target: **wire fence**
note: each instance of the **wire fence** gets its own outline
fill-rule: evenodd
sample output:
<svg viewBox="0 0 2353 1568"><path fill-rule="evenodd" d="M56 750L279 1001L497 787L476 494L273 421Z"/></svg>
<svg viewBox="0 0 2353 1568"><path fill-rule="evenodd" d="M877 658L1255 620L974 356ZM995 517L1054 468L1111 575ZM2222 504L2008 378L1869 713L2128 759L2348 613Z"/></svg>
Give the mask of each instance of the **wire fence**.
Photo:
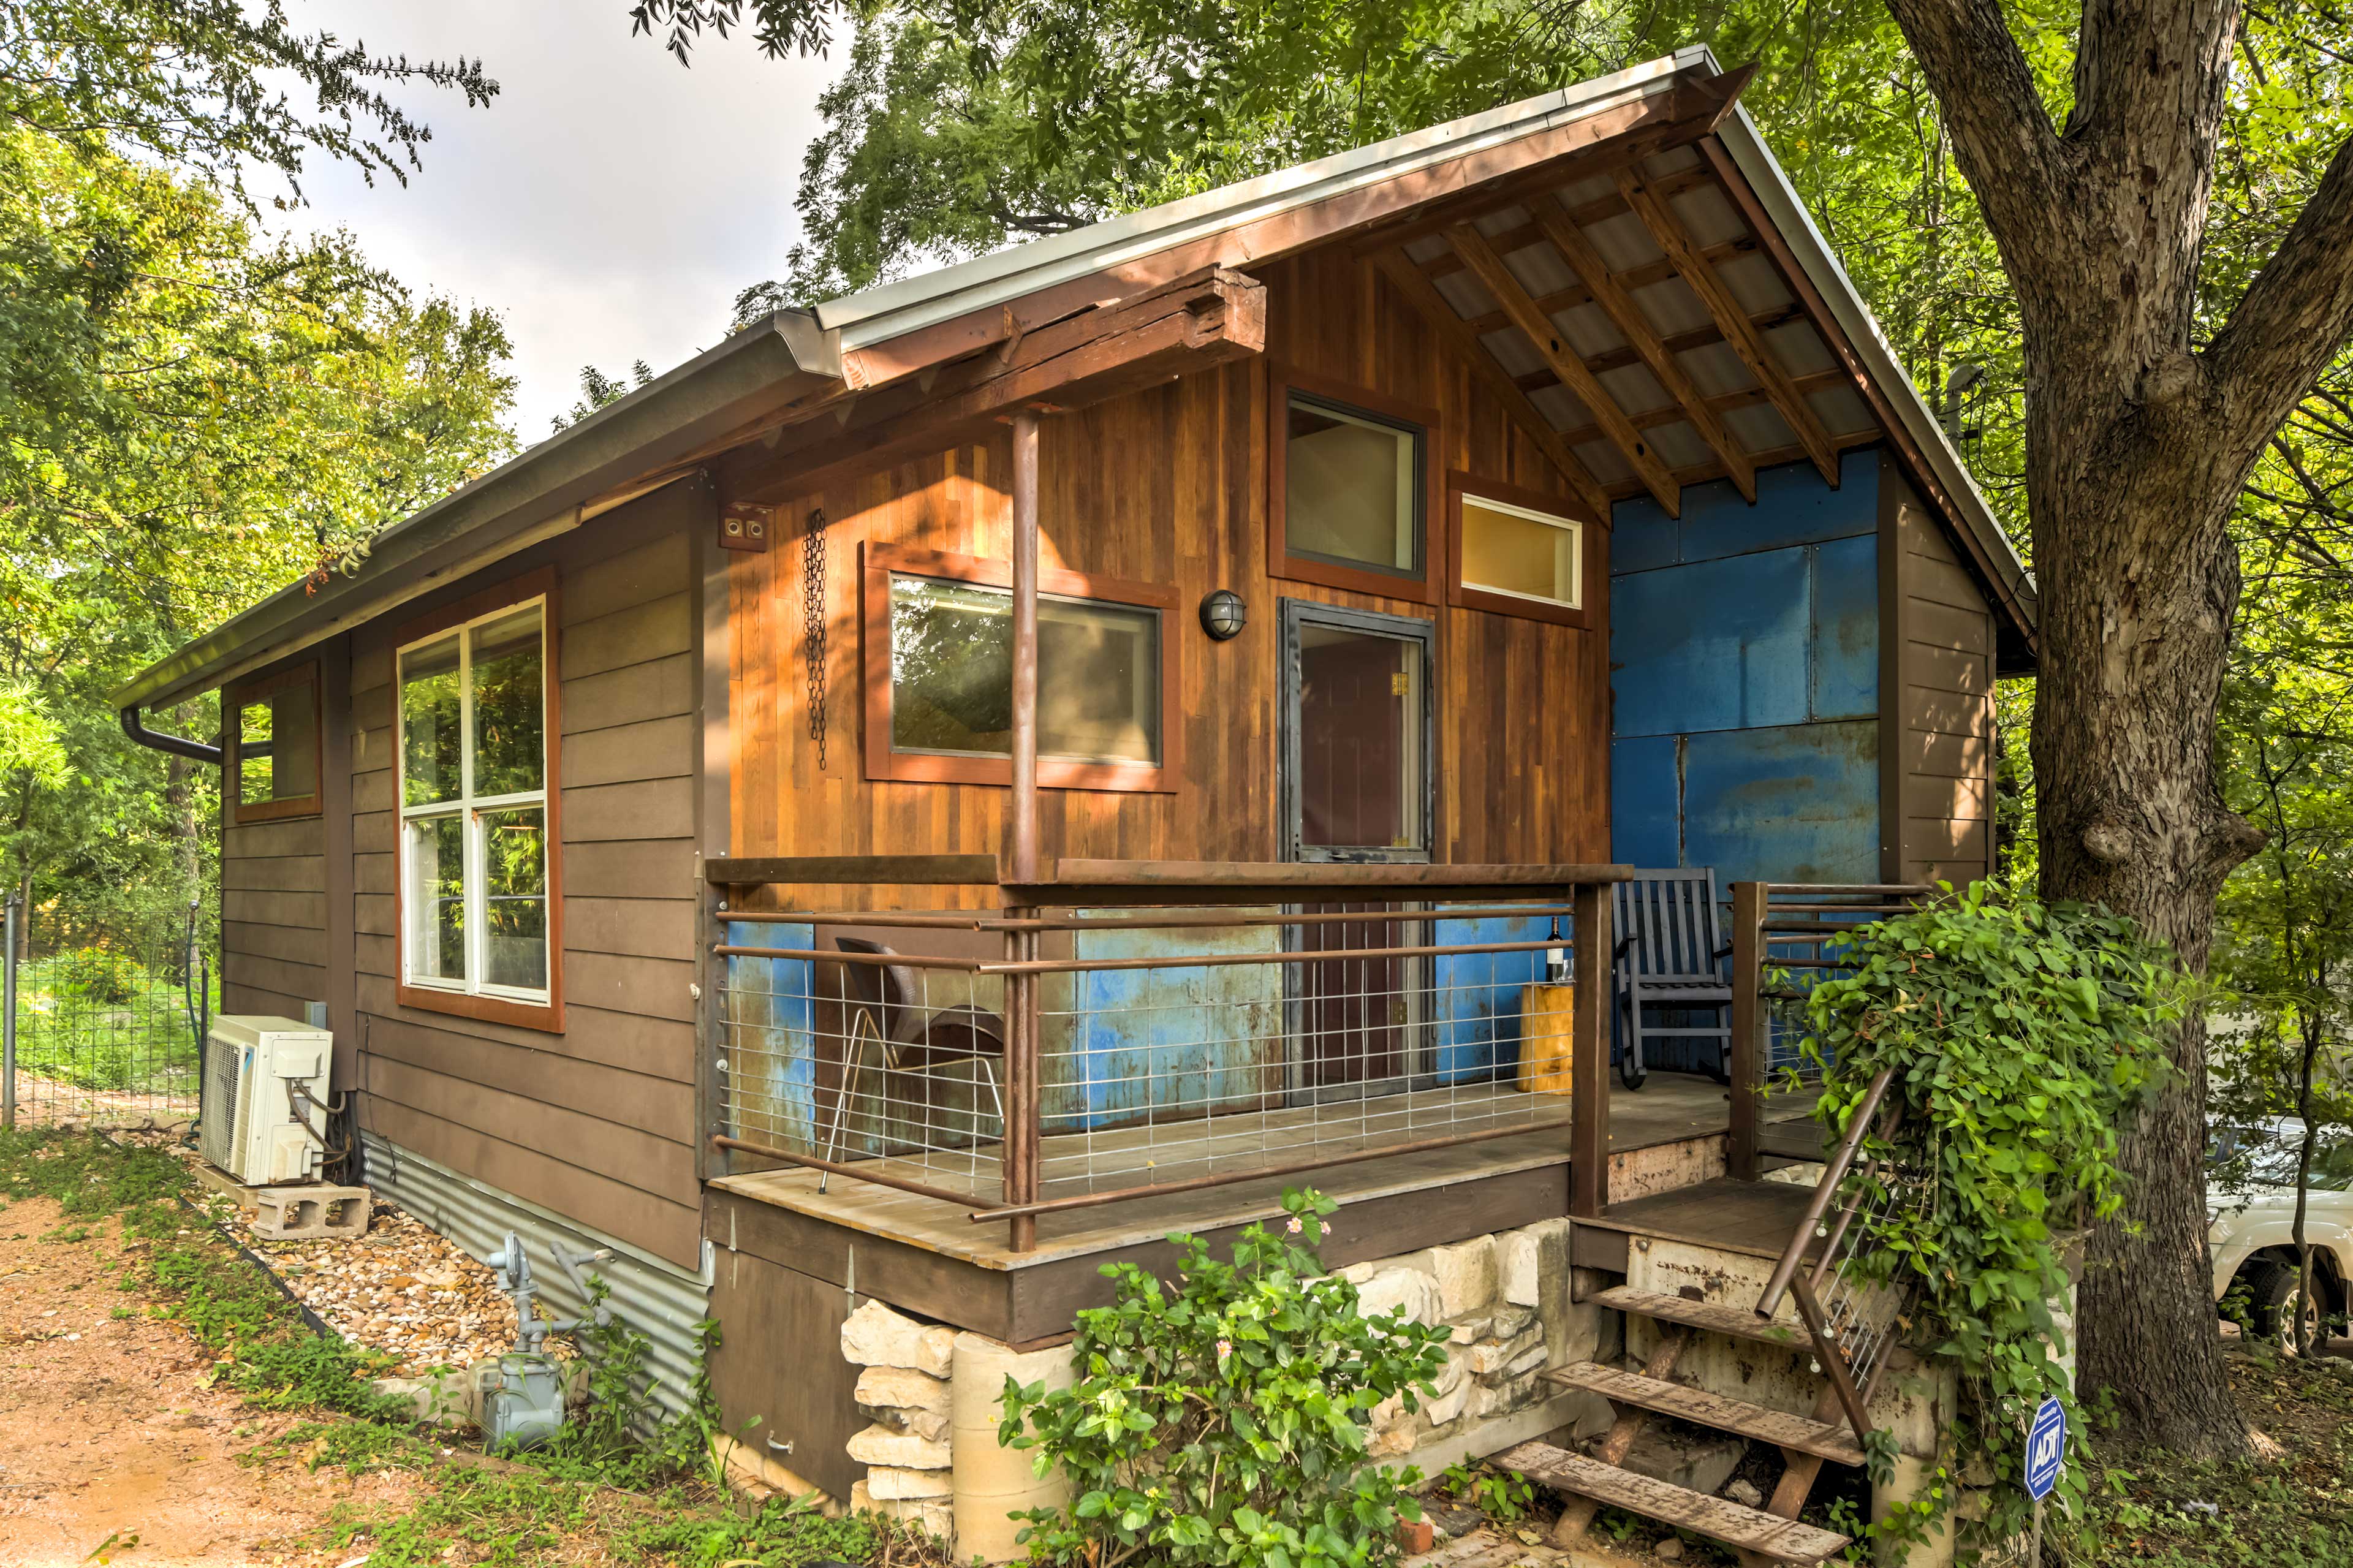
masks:
<svg viewBox="0 0 2353 1568"><path fill-rule="evenodd" d="M11 898L6 901L5 982L0 992L0 1121L10 1127L67 1125L115 1130L189 1124L197 1115L206 1031L218 1005L217 929L195 906L174 915L134 921L86 922Z"/></svg>
<svg viewBox="0 0 2353 1568"><path fill-rule="evenodd" d="M939 924L887 925L799 917L724 916L719 1021L724 1041L723 1121L730 1136L855 1174L989 1205L1004 1200L1006 1147L1035 1136L1036 1202L1124 1193L1567 1124L1571 1053L1570 910L1559 905L1438 908L1360 902L1205 910L1084 911L1029 921L1027 956L1011 956L1005 935L948 915L898 917ZM1033 1079L1021 1100L1008 1066L1017 1008L1035 1008Z"/></svg>

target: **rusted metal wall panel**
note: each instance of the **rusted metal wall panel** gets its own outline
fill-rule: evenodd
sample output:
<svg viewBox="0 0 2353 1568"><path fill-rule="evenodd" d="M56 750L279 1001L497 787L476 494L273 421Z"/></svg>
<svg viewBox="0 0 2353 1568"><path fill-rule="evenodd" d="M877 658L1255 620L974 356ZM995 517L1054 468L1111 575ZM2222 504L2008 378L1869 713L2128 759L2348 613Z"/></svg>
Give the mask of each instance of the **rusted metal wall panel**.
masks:
<svg viewBox="0 0 2353 1568"><path fill-rule="evenodd" d="M1535 952L1444 955L1434 960L1434 1076L1441 1085L1514 1077L1523 1039L1526 985L1544 978L1546 952ZM1434 922L1436 944L1476 944L1542 940L1554 933L1551 921L1544 918L1515 916L1472 920L1443 920Z"/></svg>
<svg viewBox="0 0 2353 1568"><path fill-rule="evenodd" d="M1713 866L1722 885L1736 879L1875 881L1879 857L1879 605L1875 451L1848 454L1835 491L1800 463L1760 473L1757 505L1749 508L1725 484L1687 489L1683 520L1668 520L1649 501L1620 503L1613 521L1613 858L1641 867Z"/></svg>
<svg viewBox="0 0 2353 1568"><path fill-rule="evenodd" d="M725 959L720 1012L723 1071L729 1130L734 1136L789 1148L810 1146L815 1137L816 1056L810 963L804 960L733 956ZM814 942L812 926L730 921L723 939L728 945L807 949Z"/></svg>

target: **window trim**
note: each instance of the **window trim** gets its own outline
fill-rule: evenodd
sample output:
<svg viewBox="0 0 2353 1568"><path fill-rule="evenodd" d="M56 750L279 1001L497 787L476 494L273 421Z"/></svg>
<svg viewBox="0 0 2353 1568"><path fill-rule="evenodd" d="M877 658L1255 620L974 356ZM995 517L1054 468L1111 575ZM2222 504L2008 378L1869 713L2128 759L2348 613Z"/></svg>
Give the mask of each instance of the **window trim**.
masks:
<svg viewBox="0 0 2353 1568"><path fill-rule="evenodd" d="M324 759L322 670L315 658L229 687L223 696L224 793L227 799L231 826L322 815ZM307 679L312 691L314 788L311 795L248 804L242 800L242 765L241 708L257 699L268 696Z"/></svg>
<svg viewBox="0 0 2353 1568"><path fill-rule="evenodd" d="M1268 370L1267 546L1269 576L1424 605L1440 603L1440 570L1445 552L1442 472L1438 456L1442 447L1440 411L1360 386L1274 363ZM1411 576L1344 565L1290 552L1286 534L1288 409L1292 392L1386 423L1409 426L1419 433L1421 470L1421 574Z"/></svg>
<svg viewBox="0 0 2353 1568"><path fill-rule="evenodd" d="M865 773L867 780L1011 786L1011 760L898 752L892 743L892 709L890 626L890 577L901 574L1008 588L1012 585L1010 562L868 541L861 544L861 622ZM1160 760L1155 763L1071 761L1040 756L1037 763L1039 787L1133 793L1176 793L1181 773L1180 668L1183 644L1176 588L1040 566L1039 594L1152 611L1159 616L1160 688Z"/></svg>
<svg viewBox="0 0 2353 1568"><path fill-rule="evenodd" d="M1434 864L1440 861L1437 842L1446 776L1441 762L1440 629L1436 616L1399 615L1287 596L1279 599L1280 647L1278 689L1280 848L1284 861L1309 863L1374 864ZM1305 843L1303 828L1302 628L1313 623L1419 645L1422 654L1422 700L1419 720L1423 774L1421 846L1413 849L1375 846L1312 846Z"/></svg>
<svg viewBox="0 0 2353 1568"><path fill-rule="evenodd" d="M393 880L396 1003L403 1006L553 1034L565 1032L560 756L562 746L558 576L551 565L483 590L396 627L391 648ZM412 984L409 979L408 930L406 919L407 835L403 804L406 753L400 691L400 656L406 651L447 632L534 601L542 602L545 832L547 836L548 987L544 1002L502 994Z"/></svg>
<svg viewBox="0 0 2353 1568"><path fill-rule="evenodd" d="M1596 607L1607 584L1609 523L1592 516L1572 498L1489 480L1458 470L1447 475L1448 552L1445 602L1453 606L1588 629L1594 626ZM1580 605L1575 608L1466 585L1462 574L1463 504L1467 497L1579 524Z"/></svg>

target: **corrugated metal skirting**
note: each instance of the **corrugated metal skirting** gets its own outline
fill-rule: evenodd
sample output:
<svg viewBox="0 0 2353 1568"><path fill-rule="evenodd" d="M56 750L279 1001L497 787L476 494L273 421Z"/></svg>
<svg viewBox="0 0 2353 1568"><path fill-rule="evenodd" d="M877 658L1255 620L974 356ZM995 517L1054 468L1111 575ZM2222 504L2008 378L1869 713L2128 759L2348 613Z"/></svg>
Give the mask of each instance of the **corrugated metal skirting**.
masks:
<svg viewBox="0 0 2353 1568"><path fill-rule="evenodd" d="M651 1397L673 1415L683 1407L695 1373L696 1326L708 1316L712 1278L712 1250L704 1242L702 1271L694 1276L616 1239L363 1131L364 1178L378 1196L396 1205L481 1262L499 1249L510 1229L521 1237L528 1252L543 1315L579 1316L586 1307L557 1263L553 1249L558 1240L573 1250L610 1249L611 1261L587 1266L610 1286L608 1303L617 1318L650 1342L647 1362L656 1379Z"/></svg>

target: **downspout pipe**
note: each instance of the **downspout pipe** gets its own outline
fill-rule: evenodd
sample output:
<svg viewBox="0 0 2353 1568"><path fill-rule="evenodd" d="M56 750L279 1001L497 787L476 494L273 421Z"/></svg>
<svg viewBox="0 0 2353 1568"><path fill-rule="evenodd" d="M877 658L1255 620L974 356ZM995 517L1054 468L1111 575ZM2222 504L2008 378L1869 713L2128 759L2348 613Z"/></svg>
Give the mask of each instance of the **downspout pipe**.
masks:
<svg viewBox="0 0 2353 1568"><path fill-rule="evenodd" d="M121 730L130 739L140 745L198 762L216 765L224 763L224 752L220 745L206 743L183 737L158 732L147 729L142 721L140 706L129 705L119 710Z"/></svg>

